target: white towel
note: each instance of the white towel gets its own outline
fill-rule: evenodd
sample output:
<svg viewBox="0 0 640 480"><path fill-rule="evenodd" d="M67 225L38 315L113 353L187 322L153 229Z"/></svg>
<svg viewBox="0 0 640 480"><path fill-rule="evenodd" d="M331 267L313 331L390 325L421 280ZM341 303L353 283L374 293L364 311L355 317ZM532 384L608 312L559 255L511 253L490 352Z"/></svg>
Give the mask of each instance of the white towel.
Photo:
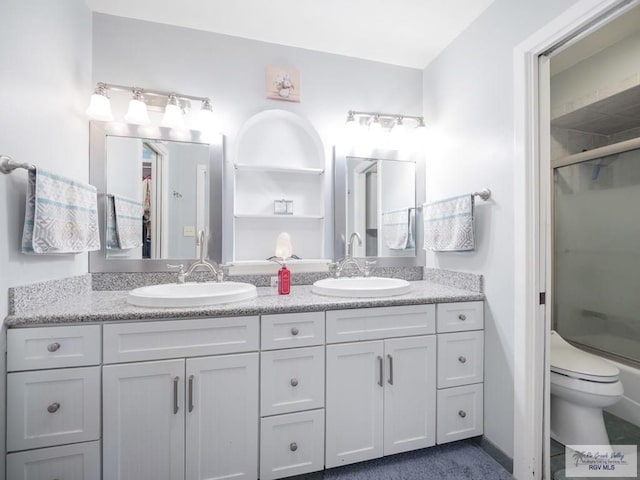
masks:
<svg viewBox="0 0 640 480"><path fill-rule="evenodd" d="M438 201L423 206L424 228L424 248L435 251L467 251L474 250L474 198L472 194L467 194Z"/></svg>
<svg viewBox="0 0 640 480"><path fill-rule="evenodd" d="M407 208L382 213L382 222L383 238L387 247L393 250L403 250L407 248L410 235L409 228L410 220L409 216L411 211Z"/></svg>
<svg viewBox="0 0 640 480"><path fill-rule="evenodd" d="M100 246L97 210L97 192L94 186L58 175L40 168L29 171L27 196L24 227L22 241L22 252L28 254L55 254L76 253L99 250Z"/></svg>
<svg viewBox="0 0 640 480"><path fill-rule="evenodd" d="M107 199L107 249L118 249L123 250L135 248L142 246L142 227L143 203L141 202L117 195L108 194Z"/></svg>

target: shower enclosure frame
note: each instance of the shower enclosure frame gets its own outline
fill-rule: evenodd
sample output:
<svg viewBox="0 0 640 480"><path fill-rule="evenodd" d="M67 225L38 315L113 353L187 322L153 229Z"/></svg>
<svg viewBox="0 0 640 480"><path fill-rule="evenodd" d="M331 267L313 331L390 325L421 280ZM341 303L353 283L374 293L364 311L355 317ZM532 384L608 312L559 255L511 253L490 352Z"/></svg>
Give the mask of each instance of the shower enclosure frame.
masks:
<svg viewBox="0 0 640 480"><path fill-rule="evenodd" d="M550 162L550 172L549 185L554 186L554 173L557 169L573 165L581 164L593 160L631 151L640 149L640 137L632 139L559 158ZM549 251L548 265L550 270L551 276L550 282L547 289L548 290L547 297L550 309L554 309L555 301L553 296L554 288L553 278L555 275L555 243L553 240L555 237L555 219L556 209L555 188L549 188L550 200L550 212L551 218L549 230L551 240ZM635 368L640 368L640 361L600 349L581 343L570 338L563 337L568 342L594 354L598 355ZM557 319L551 314L551 328L556 329Z"/></svg>

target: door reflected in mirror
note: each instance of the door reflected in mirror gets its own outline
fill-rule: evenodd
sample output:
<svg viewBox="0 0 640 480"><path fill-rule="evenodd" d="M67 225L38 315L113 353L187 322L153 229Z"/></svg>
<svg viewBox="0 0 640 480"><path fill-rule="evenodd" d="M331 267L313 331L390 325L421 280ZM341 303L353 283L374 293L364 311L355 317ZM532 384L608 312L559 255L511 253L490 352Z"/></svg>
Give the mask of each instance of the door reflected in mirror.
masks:
<svg viewBox="0 0 640 480"><path fill-rule="evenodd" d="M106 135L106 258L111 259L175 259L196 257L196 233L200 230L208 231L210 198L209 185L210 150L208 144Z"/></svg>
<svg viewBox="0 0 640 480"><path fill-rule="evenodd" d="M350 238L351 234L355 232L359 233L362 239L362 244L354 243L353 257L414 257L416 241L415 219L416 195L416 164L412 161L404 161L346 156L346 238Z"/></svg>

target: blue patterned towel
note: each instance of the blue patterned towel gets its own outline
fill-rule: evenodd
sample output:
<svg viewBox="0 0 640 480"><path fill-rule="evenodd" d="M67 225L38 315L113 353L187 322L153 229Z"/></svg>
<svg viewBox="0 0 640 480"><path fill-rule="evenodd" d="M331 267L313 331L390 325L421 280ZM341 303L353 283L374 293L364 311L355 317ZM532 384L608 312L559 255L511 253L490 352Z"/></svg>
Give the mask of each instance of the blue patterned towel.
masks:
<svg viewBox="0 0 640 480"><path fill-rule="evenodd" d="M402 250L407 249L410 235L409 226L410 228L410 210L407 208L382 213L382 227L385 244L389 249L396 250Z"/></svg>
<svg viewBox="0 0 640 480"><path fill-rule="evenodd" d="M143 246L142 237L142 225L143 207L142 202L117 195L108 194L107 197L107 249L118 249L122 250L135 248Z"/></svg>
<svg viewBox="0 0 640 480"><path fill-rule="evenodd" d="M22 252L26 254L57 254L76 253L99 250L100 246L97 210L97 189L91 185L73 180L42 169L29 170L25 218L22 242Z"/></svg>
<svg viewBox="0 0 640 480"><path fill-rule="evenodd" d="M474 250L474 198L472 194L468 194L441 200L428 204L423 204L424 228L424 248L434 251L467 251Z"/></svg>

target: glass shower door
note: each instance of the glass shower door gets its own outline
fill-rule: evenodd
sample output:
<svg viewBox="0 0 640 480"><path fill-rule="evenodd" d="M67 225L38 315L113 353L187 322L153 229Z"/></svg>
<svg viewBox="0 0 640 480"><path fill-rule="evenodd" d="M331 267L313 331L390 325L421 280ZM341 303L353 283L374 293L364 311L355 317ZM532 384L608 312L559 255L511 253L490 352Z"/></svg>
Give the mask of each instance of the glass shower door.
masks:
<svg viewBox="0 0 640 480"><path fill-rule="evenodd" d="M567 340L599 351L605 355L627 363L640 365L640 148L602 157L564 165L554 169L554 328ZM575 156L578 162L583 153Z"/></svg>

